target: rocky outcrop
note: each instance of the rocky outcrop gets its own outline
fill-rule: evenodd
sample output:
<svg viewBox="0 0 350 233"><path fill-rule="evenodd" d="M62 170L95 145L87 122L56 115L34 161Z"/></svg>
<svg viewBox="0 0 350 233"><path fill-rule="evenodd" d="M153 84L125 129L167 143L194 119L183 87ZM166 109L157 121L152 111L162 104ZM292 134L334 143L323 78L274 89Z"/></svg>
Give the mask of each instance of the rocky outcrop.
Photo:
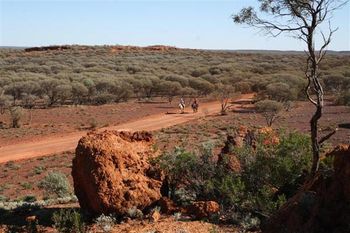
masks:
<svg viewBox="0 0 350 233"><path fill-rule="evenodd" d="M155 155L152 146L153 141L151 133L143 132L132 133L126 132L107 131L102 133L90 133L81 139L76 149L76 155L73 161L72 173L75 193L79 200L81 208L94 215L103 213L105 214L114 213L118 215L125 215L128 210L135 207L142 210L161 198L160 188L162 184L160 172L155 171L149 164L149 159Z"/></svg>
<svg viewBox="0 0 350 233"><path fill-rule="evenodd" d="M70 49L72 47L68 46L45 46L41 47L35 47L27 48L26 47L25 52L30 52L45 51L54 50L58 51Z"/></svg>
<svg viewBox="0 0 350 233"><path fill-rule="evenodd" d="M255 136L254 131L248 130L248 128L243 126L241 126L236 132L236 133L232 135L228 135L225 144L220 153L218 156L218 160L217 162L219 166L223 166L224 167L230 171L237 172L237 173L241 171L241 166L240 162L237 157L233 151L234 148L241 148L245 146L245 145L254 146L255 142Z"/></svg>
<svg viewBox="0 0 350 233"><path fill-rule="evenodd" d="M154 52L170 52L179 50L178 48L170 46L158 45L154 45L152 46L143 47L133 46L111 46L111 52L115 53L122 52L145 52L149 51Z"/></svg>
<svg viewBox="0 0 350 233"><path fill-rule="evenodd" d="M199 202L195 202L187 208L187 212L190 214L191 214L197 219L209 218L216 214L220 211L220 207L218 203L214 201L197 201Z"/></svg>
<svg viewBox="0 0 350 233"><path fill-rule="evenodd" d="M196 219L210 218L211 217L215 214L216 214L220 211L220 207L218 203L214 201L196 201L189 205L180 207L175 204L172 200L166 197L162 197L157 203L157 204L160 208L161 212L164 214L170 215L176 213L180 213L193 216Z"/></svg>
<svg viewBox="0 0 350 233"><path fill-rule="evenodd" d="M263 232L270 233L278 233L282 232L289 233L295 232L304 233L341 233L350 232L350 145L340 145L327 155L334 157L333 167L335 168L330 172L320 172L314 177L306 182L296 195L289 199L286 204L282 206L278 212L263 226Z"/></svg>
<svg viewBox="0 0 350 233"><path fill-rule="evenodd" d="M170 46L158 45L155 45L151 46L145 47L146 50L157 51L163 51L161 52L167 51L171 51L178 50L178 48Z"/></svg>
<svg viewBox="0 0 350 233"><path fill-rule="evenodd" d="M169 215L173 214L177 212L181 212L182 213L184 212L181 208L177 207L175 203L170 199L166 197L162 197L157 203L157 204L160 208L162 213Z"/></svg>
<svg viewBox="0 0 350 233"><path fill-rule="evenodd" d="M218 156L218 160L217 162L219 166L222 166L230 171L236 172L240 172L242 168L239 160L235 154L234 151L235 148L243 148L244 146L248 146L254 149L256 148L258 138L260 139L262 144L267 145L274 145L279 144L279 139L278 135L272 128L268 127L261 128L257 130L253 129L249 129L246 127L242 126L233 134L228 135L224 146Z"/></svg>

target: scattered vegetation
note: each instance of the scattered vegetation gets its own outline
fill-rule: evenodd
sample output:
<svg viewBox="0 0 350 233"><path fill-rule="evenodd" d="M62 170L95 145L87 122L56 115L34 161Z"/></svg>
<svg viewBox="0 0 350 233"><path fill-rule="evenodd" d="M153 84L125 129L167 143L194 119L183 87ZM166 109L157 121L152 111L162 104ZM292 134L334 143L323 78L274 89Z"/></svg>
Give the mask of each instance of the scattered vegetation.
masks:
<svg viewBox="0 0 350 233"><path fill-rule="evenodd" d="M0 54L3 59L0 71L0 114L9 113L12 127L20 127L24 113L34 108L46 108L64 105L105 104L126 101L131 98L142 100L149 100L154 97L164 97L171 103L176 96L196 97L210 95L221 101L221 113L225 114L230 105L230 99L237 93L258 92L256 108L266 119L267 124L271 126L283 108L289 109L293 101L305 98L301 90L306 84L302 77L304 71L295 67L302 67L301 54L246 53L182 50L160 53L146 51L141 53L124 51L116 56L111 52L112 47L89 47L73 46L59 53L45 52L33 57L20 50L0 50ZM280 144L273 145L264 143L265 137L258 138L255 147L247 146L231 151L240 163L240 172L233 171L217 163L213 151L213 144L204 144L198 152L190 152L180 147L164 154L152 162L162 168L165 172L168 183L168 195L178 204L187 205L196 200L215 200L220 203L224 217L234 223L240 224L244 229L250 229L272 214L285 200L293 195L305 177L310 166L311 148L308 137L297 133L280 133ZM329 54L320 68L323 75L321 81L328 87L326 91L331 94L342 93L336 97L336 104L350 105L350 56L339 54ZM39 184L40 188L45 190L51 197L67 197L73 192L65 174L51 171ZM83 232L85 228L82 217L79 212L72 210L60 210L53 215L52 221L59 232ZM109 232L115 223L115 218L102 215L94 221L103 232ZM135 207L128 211L129 218L143 219L143 212ZM39 175L46 171L46 166L37 166L28 173ZM90 122L84 126L93 129L104 123L92 118ZM37 201L35 196L27 195L20 200L34 205ZM19 165L12 162L6 164L6 171L20 169ZM207 139L207 126L203 125L197 136ZM177 133L189 134L190 128L181 127ZM25 189L31 189L31 183L19 183ZM7 202L8 198L0 194L0 202ZM177 213L173 215L176 221L181 219L181 213ZM182 141L186 141L186 137L180 137ZM210 232L217 232L214 227Z"/></svg>
<svg viewBox="0 0 350 233"><path fill-rule="evenodd" d="M271 135L260 136L257 140L255 147L248 145L232 151L232 156L236 156L241 166L241 171L234 171L228 168L223 164L218 164L214 158L211 144L204 144L202 150L197 154L186 151L180 147L171 152L165 153L157 159L152 162L162 168L165 172L169 185L169 195L177 204L186 205L195 200L215 200L222 205L223 212L234 222L236 221L242 223L241 220L249 217L249 221L258 222L273 213L285 200L293 195L303 180L311 163L311 149L309 138L304 135L297 133L281 133L279 144L269 144L265 141L270 139ZM256 217L258 221L254 220Z"/></svg>
<svg viewBox="0 0 350 233"><path fill-rule="evenodd" d="M235 92L247 93L252 91L261 93L267 98L283 102L303 98L302 88L307 84L303 78L304 70L297 67L303 67L303 54L286 54L221 52L188 50L165 51L161 53L145 50L141 52L135 51L121 51L116 57L112 51L114 46L93 47L79 46L71 46L66 50L62 50L59 54L49 51L41 52L39 56L33 56L22 50L11 50L1 49L0 54L2 58L0 89L0 109L2 113L11 106L21 106L28 109L49 107L63 105L102 104L125 101L131 98L144 99L160 96L172 101L175 96L183 96L196 97L215 93L225 97L230 94L232 90L224 90L219 87L233 87ZM350 59L348 55L334 54L329 54L320 68L324 75L322 80L329 88L325 91L334 92L347 89L350 82L349 72Z"/></svg>

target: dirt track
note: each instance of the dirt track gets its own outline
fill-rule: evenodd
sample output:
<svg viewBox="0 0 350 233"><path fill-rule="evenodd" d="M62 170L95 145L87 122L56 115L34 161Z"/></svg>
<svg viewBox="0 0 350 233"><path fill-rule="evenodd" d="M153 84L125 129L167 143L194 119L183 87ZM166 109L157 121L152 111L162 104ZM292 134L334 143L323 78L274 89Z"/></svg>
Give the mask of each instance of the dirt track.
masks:
<svg viewBox="0 0 350 233"><path fill-rule="evenodd" d="M79 140L82 136L86 135L87 131L78 132L61 136L49 138L32 142L28 142L0 147L0 163L2 163L13 160L25 159L59 153L66 151L74 150ZM217 102L207 103L201 104L199 111L194 114L190 113L182 114L159 114L146 117L136 121L109 127L99 129L99 131L110 130L128 130L132 131L141 130L149 130L147 131L157 130L179 124L201 117L212 114L217 114L220 110L220 104ZM240 95L240 99L249 99L253 97L253 94ZM191 111L188 108L187 111Z"/></svg>

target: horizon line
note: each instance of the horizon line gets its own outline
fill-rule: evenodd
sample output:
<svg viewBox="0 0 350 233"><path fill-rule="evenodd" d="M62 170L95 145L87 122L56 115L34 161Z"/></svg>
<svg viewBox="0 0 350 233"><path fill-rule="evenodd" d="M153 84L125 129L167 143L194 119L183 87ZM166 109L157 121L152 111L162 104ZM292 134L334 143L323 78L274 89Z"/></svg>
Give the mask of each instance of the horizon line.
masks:
<svg viewBox="0 0 350 233"><path fill-rule="evenodd" d="M48 45L37 45L33 46L11 45L0 45L0 48L14 48L21 49L39 47L61 46L78 46L97 47L110 46L133 47L137 47L144 48L154 46L174 47L175 48L186 50L186 49L191 50L196 50L215 51L270 51L291 52L305 52L305 50L293 50L285 49L287 50L275 49L257 49L241 48L237 49L221 48L196 48L180 47L172 45L162 44L137 45L133 45L129 44L128 45L116 44L93 44L95 45L89 44L52 44ZM328 50L326 51L333 52L350 52L350 50Z"/></svg>

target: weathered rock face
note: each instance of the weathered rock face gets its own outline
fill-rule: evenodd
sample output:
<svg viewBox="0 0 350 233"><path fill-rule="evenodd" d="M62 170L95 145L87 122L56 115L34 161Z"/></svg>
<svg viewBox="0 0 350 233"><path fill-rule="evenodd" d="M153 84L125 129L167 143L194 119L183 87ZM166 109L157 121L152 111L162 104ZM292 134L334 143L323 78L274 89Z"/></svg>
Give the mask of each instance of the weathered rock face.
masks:
<svg viewBox="0 0 350 233"><path fill-rule="evenodd" d="M241 165L238 159L234 153L232 153L232 149L235 148L241 148L246 145L252 145L254 142L254 136L253 132L249 130L246 127L242 126L237 131L235 135L228 135L226 140L225 145L222 149L220 154L218 156L218 162L217 160L218 165L223 166L227 169L234 172L240 172L241 170Z"/></svg>
<svg viewBox="0 0 350 233"><path fill-rule="evenodd" d="M195 202L190 206L188 207L187 211L188 213L193 215L198 219L209 218L214 214L218 213L220 211L220 207L218 203L214 201L197 201L199 202Z"/></svg>
<svg viewBox="0 0 350 233"><path fill-rule="evenodd" d="M175 203L170 199L166 197L162 197L157 203L158 206L160 206L161 210L162 213L170 215L175 213L178 212L185 212L180 209L182 208L177 207Z"/></svg>
<svg viewBox="0 0 350 233"><path fill-rule="evenodd" d="M252 130L247 128L248 127L241 126L234 135L228 135L226 140L225 145L222 149L220 154L218 156L218 162L217 160L218 165L222 166L231 171L236 172L240 172L242 168L240 163L237 157L232 150L234 148L241 148L245 146L251 147L255 149L257 145L257 138L261 137L263 139L261 143L265 145L275 145L279 144L279 138L276 132L271 128L267 127L256 130Z"/></svg>
<svg viewBox="0 0 350 233"><path fill-rule="evenodd" d="M27 48L26 47L25 52L42 51L57 50L65 50L70 49L70 46L45 46L41 47L35 47Z"/></svg>
<svg viewBox="0 0 350 233"><path fill-rule="evenodd" d="M286 204L263 226L263 232L270 233L288 232L313 233L341 233L350 232L350 145L342 145L337 147L330 153L326 156L334 156L334 171L330 174L319 173L312 179L306 182L299 192L295 196L288 200Z"/></svg>
<svg viewBox="0 0 350 233"><path fill-rule="evenodd" d="M155 156L152 147L152 137L150 133L144 132L131 133L106 131L102 133L90 133L81 139L76 149L76 155L73 161L72 173L75 193L78 197L81 208L92 214L105 214L114 213L118 215L125 215L130 208L135 207L141 210L150 205L161 198L160 188L162 184L161 175L153 170L148 162L149 158Z"/></svg>

